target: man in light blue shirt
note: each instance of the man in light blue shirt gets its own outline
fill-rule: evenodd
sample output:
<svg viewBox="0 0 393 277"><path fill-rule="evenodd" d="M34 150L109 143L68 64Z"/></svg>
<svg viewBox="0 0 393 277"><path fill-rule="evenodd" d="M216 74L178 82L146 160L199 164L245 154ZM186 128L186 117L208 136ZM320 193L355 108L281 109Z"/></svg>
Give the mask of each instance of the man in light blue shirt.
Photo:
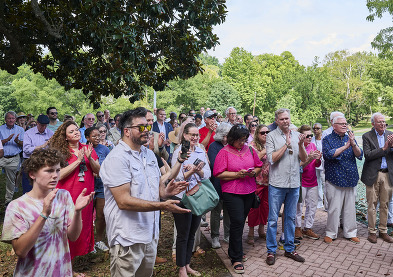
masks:
<svg viewBox="0 0 393 277"><path fill-rule="evenodd" d="M5 124L0 126L0 138L3 145L4 151L4 156L0 160L0 170L2 167L5 171L6 177L6 186L5 205L11 202L14 193L15 185L16 174L18 170L20 162L20 158L19 154L21 153L23 145L24 132L23 128L15 124L16 120L16 114L14 111L10 111L5 114Z"/></svg>
<svg viewBox="0 0 393 277"><path fill-rule="evenodd" d="M87 140L84 133L87 128L93 127L95 119L95 116L91 113L89 113L85 115L84 120L84 127L80 128L79 130L81 134L81 137L80 142L83 143L87 143Z"/></svg>

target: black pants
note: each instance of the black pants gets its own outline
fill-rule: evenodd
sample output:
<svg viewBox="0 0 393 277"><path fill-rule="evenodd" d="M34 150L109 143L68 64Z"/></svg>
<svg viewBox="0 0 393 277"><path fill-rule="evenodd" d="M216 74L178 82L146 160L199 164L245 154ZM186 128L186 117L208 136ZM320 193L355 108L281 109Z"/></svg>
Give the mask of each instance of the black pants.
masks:
<svg viewBox="0 0 393 277"><path fill-rule="evenodd" d="M195 239L195 235L196 231L200 224L201 216L197 216L190 213L173 213L173 215L177 231L176 248L176 266L183 267L190 263L192 254L192 251Z"/></svg>
<svg viewBox="0 0 393 277"><path fill-rule="evenodd" d="M224 204L227 208L228 213L230 218L230 230L229 243L228 254L231 260L232 264L236 262L242 262L243 255L242 236L246 218L251 208L255 193L247 194L244 195L238 194L227 193L223 192L223 198Z"/></svg>

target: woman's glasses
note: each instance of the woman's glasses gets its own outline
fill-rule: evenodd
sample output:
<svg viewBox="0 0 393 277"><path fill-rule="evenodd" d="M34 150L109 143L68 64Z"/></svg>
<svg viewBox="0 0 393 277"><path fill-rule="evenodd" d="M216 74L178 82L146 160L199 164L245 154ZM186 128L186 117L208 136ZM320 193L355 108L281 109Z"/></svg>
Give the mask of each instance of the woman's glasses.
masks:
<svg viewBox="0 0 393 277"><path fill-rule="evenodd" d="M313 134L308 134L310 135L306 135L306 138L312 138L313 136Z"/></svg>
<svg viewBox="0 0 393 277"><path fill-rule="evenodd" d="M271 131L261 131L260 133L261 135L265 135L269 133Z"/></svg>

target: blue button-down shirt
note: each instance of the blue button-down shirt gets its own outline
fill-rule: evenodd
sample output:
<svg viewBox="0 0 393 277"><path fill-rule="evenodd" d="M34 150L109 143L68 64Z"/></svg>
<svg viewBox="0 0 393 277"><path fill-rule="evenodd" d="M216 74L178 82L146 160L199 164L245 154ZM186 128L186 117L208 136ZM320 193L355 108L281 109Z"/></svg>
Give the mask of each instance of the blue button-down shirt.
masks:
<svg viewBox="0 0 393 277"><path fill-rule="evenodd" d="M37 127L33 127L25 132L23 146L23 158L29 158L37 146L41 146L42 145L46 142L52 137L54 133L50 129L46 128L44 132L42 133L39 132Z"/></svg>
<svg viewBox="0 0 393 277"><path fill-rule="evenodd" d="M85 133L86 127L81 127L83 128L79 128L80 133L81 137L80 142L86 144L87 142L87 138L86 140Z"/></svg>
<svg viewBox="0 0 393 277"><path fill-rule="evenodd" d="M325 176L326 180L335 185L341 187L354 187L358 184L359 176L355 158L362 159L363 155L363 150L361 149L361 155L356 158L351 146L339 155L333 158L333 156L337 149L345 145L349 138L346 134L342 137L333 131L330 135L328 135L323 139L322 144L323 155L325 162L324 164L325 168Z"/></svg>
<svg viewBox="0 0 393 277"><path fill-rule="evenodd" d="M11 140L7 142L3 145L4 151L4 156L13 156L19 154L22 150L22 149L14 140L17 134L18 136L18 140L23 141L24 137L24 130L22 127L15 125L11 128L8 128L6 124L4 124L0 126L0 139L2 140L7 139L11 134L15 134L14 135Z"/></svg>
<svg viewBox="0 0 393 277"><path fill-rule="evenodd" d="M382 148L383 148L383 147L385 143L385 137L384 139L385 132L380 136L376 130L375 131L378 141L379 147ZM383 169L386 169L387 167L386 157L384 155L382 158L381 167L379 168Z"/></svg>

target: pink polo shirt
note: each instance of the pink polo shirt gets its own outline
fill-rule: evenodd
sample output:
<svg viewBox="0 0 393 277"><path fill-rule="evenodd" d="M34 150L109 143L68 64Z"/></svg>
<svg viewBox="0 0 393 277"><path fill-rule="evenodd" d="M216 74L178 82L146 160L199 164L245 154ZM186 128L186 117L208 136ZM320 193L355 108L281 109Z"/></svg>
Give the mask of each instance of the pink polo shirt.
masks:
<svg viewBox="0 0 393 277"><path fill-rule="evenodd" d="M256 151L253 149L253 156L249 148L246 144L240 151L230 145L226 145L217 155L214 164L213 173L215 177L225 171L236 172L242 169L248 170L250 168L262 167L263 163L259 158ZM254 177L245 176L246 177L228 181L220 180L222 192L237 194L249 194L256 191L256 182Z"/></svg>
<svg viewBox="0 0 393 277"><path fill-rule="evenodd" d="M321 161L319 159L318 161L314 159L313 161L303 168L302 179L302 186L305 187L313 187L318 186L316 172L316 167L318 167L321 165ZM314 143L311 143L306 146L306 151L308 155L311 151L313 151L317 150L317 149Z"/></svg>

